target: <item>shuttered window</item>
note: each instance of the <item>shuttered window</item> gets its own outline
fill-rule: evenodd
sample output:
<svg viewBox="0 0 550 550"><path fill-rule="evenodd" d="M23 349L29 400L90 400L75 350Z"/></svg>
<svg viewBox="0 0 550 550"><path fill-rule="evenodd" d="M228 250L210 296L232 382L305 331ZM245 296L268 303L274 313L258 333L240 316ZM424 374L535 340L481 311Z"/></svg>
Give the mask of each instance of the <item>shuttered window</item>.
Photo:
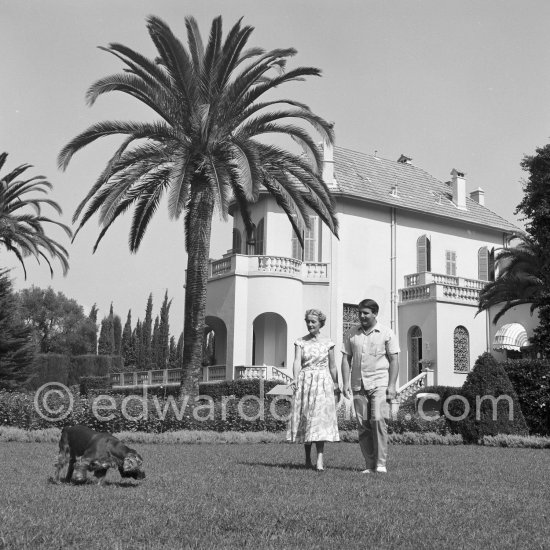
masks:
<svg viewBox="0 0 550 550"><path fill-rule="evenodd" d="M259 222L255 230L255 255L262 255L265 253L264 244L264 219L262 218Z"/></svg>
<svg viewBox="0 0 550 550"><path fill-rule="evenodd" d="M481 247L478 252L478 279L486 281L495 281L495 259L494 248L489 250L488 247Z"/></svg>
<svg viewBox="0 0 550 550"><path fill-rule="evenodd" d="M304 243L304 247L303 250L293 229L292 232L292 257L296 259L311 262L320 261L320 254L317 253L320 246L318 237L319 223L317 216L310 216L310 229L304 229L302 234Z"/></svg>
<svg viewBox="0 0 550 550"><path fill-rule="evenodd" d="M450 276L456 276L456 252L447 250L445 254L446 254L446 274Z"/></svg>
<svg viewBox="0 0 550 550"><path fill-rule="evenodd" d="M423 235L418 238L417 243L417 272L431 272L431 245L430 240L427 235Z"/></svg>
<svg viewBox="0 0 550 550"><path fill-rule="evenodd" d="M241 247L242 245L242 240L240 231L236 228L234 228L233 231L233 238L232 247L233 253L240 254L242 251Z"/></svg>

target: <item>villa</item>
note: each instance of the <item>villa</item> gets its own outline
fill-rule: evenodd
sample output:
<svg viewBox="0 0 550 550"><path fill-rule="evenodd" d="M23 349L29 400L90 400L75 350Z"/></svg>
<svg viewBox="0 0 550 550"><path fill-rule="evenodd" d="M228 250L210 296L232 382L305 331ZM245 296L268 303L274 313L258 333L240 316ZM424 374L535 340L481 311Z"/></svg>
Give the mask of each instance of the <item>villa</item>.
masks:
<svg viewBox="0 0 550 550"><path fill-rule="evenodd" d="M328 317L323 333L335 341L339 352L344 332L357 321L355 305L364 297L374 298L380 305L379 321L392 327L398 333L401 348L399 382L401 386L430 372L429 383L460 386L479 355L488 350L500 358L524 346L538 321L522 308L510 311L496 325L492 323L493 312L476 314L480 288L495 277L494 254L518 228L486 207L482 188L467 192L465 174L457 169L450 170L450 182L440 182L403 155L394 161L325 144L323 177L335 197L340 227L338 239L313 215L310 229L304 231L304 248L295 237L285 214L266 191L252 207L254 234L246 236L240 216L234 211L232 248L220 259L210 261L205 336L210 343L211 366L205 368L204 380L239 377L257 370L268 376L283 373L291 376L295 339L306 333L303 313L310 308L322 309Z"/></svg>

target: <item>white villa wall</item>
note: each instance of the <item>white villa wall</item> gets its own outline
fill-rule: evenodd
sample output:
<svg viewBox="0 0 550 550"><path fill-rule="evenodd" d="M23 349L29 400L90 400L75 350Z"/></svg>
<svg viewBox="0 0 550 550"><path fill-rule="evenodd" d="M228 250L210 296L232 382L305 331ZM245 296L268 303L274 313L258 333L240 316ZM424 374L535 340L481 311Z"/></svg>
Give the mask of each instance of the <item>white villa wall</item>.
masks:
<svg viewBox="0 0 550 550"><path fill-rule="evenodd" d="M463 384L468 373L454 373L454 331L456 327L462 325L468 330L470 347L470 371L480 355L488 350L487 339L488 326L486 313L481 313L476 317L474 317L476 309L470 306L450 303L438 303L437 308L437 365L435 365L435 380L437 384L459 387Z"/></svg>

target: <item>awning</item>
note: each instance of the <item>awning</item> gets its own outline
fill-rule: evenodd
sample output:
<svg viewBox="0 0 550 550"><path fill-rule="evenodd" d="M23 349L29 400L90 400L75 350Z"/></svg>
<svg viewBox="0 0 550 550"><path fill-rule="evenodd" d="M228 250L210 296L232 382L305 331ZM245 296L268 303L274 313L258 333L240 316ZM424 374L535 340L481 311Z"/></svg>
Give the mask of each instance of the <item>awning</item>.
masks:
<svg viewBox="0 0 550 550"><path fill-rule="evenodd" d="M525 328L520 323L510 323L499 328L495 335L493 343L493 350L509 350L520 351L520 348L529 344L529 342Z"/></svg>

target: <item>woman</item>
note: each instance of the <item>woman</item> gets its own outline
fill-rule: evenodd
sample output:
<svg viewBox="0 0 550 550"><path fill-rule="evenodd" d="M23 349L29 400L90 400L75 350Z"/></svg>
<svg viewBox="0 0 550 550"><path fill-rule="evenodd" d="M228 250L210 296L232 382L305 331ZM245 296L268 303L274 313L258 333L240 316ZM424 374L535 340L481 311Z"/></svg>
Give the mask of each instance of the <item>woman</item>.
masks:
<svg viewBox="0 0 550 550"><path fill-rule="evenodd" d="M308 334L295 342L294 379L291 385L294 392L291 416L286 440L305 444L305 467L313 467L311 460L312 443L316 444L317 455L316 470L324 471L323 454L325 441L340 441L337 423L335 394L339 395L338 378L334 355L334 342L320 336L320 329L325 325L326 317L320 310L311 309L306 311L305 318Z"/></svg>

